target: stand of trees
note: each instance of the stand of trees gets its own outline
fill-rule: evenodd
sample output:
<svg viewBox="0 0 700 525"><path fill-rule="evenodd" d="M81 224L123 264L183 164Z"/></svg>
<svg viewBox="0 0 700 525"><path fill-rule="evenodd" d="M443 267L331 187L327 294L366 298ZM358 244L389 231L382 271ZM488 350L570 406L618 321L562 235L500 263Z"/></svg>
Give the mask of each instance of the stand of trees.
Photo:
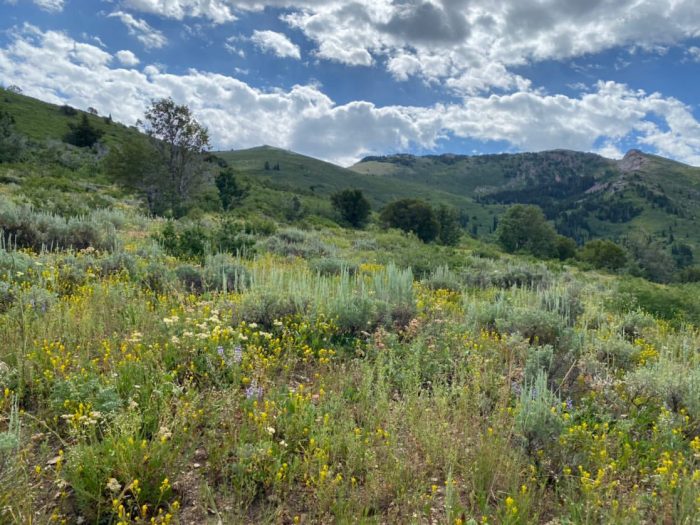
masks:
<svg viewBox="0 0 700 525"><path fill-rule="evenodd" d="M452 209L442 206L435 210L427 203L418 199L400 199L389 204L383 209L380 215L380 221L386 227L397 228L407 232L412 232L425 243L435 241L447 245L455 245L459 240L461 233L458 214Z"/></svg>

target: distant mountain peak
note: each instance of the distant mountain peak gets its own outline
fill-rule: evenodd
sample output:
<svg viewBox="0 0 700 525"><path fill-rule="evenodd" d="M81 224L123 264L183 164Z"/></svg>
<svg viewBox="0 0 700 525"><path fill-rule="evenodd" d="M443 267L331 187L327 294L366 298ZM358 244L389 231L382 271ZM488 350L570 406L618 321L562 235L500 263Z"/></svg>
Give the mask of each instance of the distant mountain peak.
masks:
<svg viewBox="0 0 700 525"><path fill-rule="evenodd" d="M645 167L649 162L649 157L639 149L630 149L620 161L618 161L618 166L621 171L625 173L630 172L639 171Z"/></svg>

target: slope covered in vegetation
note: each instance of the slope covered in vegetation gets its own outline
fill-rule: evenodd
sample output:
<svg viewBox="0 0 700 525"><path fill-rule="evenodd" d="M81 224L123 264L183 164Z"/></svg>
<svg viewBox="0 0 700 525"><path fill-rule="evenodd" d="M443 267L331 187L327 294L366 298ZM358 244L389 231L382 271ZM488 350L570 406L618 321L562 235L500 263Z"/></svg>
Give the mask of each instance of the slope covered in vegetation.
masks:
<svg viewBox="0 0 700 525"><path fill-rule="evenodd" d="M80 148L25 136L22 156L0 164L0 518L3 523L515 523L693 523L700 511L700 297L698 284L659 285L634 277L590 271L585 261L538 260L523 254L506 254L493 245L463 234L453 243L421 242L414 234L386 228L373 217L365 229L345 229L329 201L334 185L314 194L294 193L240 169L238 183L217 178L235 162L206 164L215 172L186 214L176 219L147 214L144 196L111 179L102 147ZM242 152L257 166L263 155Z"/></svg>

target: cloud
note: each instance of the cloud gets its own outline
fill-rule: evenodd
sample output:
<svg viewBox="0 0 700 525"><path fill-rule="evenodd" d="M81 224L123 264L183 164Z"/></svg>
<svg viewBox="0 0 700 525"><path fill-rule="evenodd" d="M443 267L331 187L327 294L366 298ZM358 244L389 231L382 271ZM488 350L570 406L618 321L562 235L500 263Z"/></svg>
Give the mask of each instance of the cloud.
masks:
<svg viewBox="0 0 700 525"><path fill-rule="evenodd" d="M115 57L119 60L122 65L131 67L138 65L140 61L132 51L126 50L121 50L115 53Z"/></svg>
<svg viewBox="0 0 700 525"><path fill-rule="evenodd" d="M250 40L263 52L271 53L281 58L290 58L301 59L300 48L292 42L285 34L267 30L263 31L255 30Z"/></svg>
<svg viewBox="0 0 700 525"><path fill-rule="evenodd" d="M686 54L690 57L690 59L696 62L700 62L700 47L694 46L692 46L686 50Z"/></svg>
<svg viewBox="0 0 700 525"><path fill-rule="evenodd" d="M122 3L127 7L143 12L160 15L169 18L173 18L178 20L182 20L187 17L201 17L210 19L213 22L218 24L235 21L237 18L233 13L233 8L234 2L230 1L216 0L126 0Z"/></svg>
<svg viewBox="0 0 700 525"><path fill-rule="evenodd" d="M313 54L319 59L360 67L385 66L395 79L402 81L414 76L431 83L441 84L460 94L473 94L491 89L512 90L522 89L523 79L512 71L514 67L538 61L569 59L619 47L656 53L689 38L700 36L700 4L695 0L506 0L495 3L489 0L307 0L122 0L122 4L132 9L180 20L186 17L200 17L220 23L234 21L236 12L270 8L282 10L282 20L305 35L316 47Z"/></svg>
<svg viewBox="0 0 700 525"><path fill-rule="evenodd" d="M0 79L22 87L25 93L54 103L66 103L78 107L98 107L124 123L132 123L142 116L151 99L169 96L190 106L199 120L209 127L215 147L222 149L241 148L270 144L343 164L350 164L365 155L402 151L412 148L432 149L444 138L452 136L484 141L505 141L515 149L530 150L565 148L588 151L599 151L618 156L622 145L634 141L657 153L700 166L700 126L689 107L678 100L655 93L649 94L616 82L599 82L575 97L558 94L547 94L516 85L513 92L487 95L466 95L459 102L421 107L391 105L382 107L362 100L338 105L315 85L298 85L286 90L262 91L234 77L192 69L181 75L169 74L150 64L141 71L112 65L112 56L96 46L76 41L57 31L43 32L30 25L13 30L6 48L0 48Z"/></svg>
<svg viewBox="0 0 700 525"><path fill-rule="evenodd" d="M136 18L131 14L121 11L115 11L107 16L120 19L127 28L129 34L135 37L147 48L163 48L167 43L167 38L159 31L150 26L145 20Z"/></svg>
<svg viewBox="0 0 700 525"><path fill-rule="evenodd" d="M63 10L65 1L63 0L33 0L34 3L42 9L47 11L54 12L59 12Z"/></svg>

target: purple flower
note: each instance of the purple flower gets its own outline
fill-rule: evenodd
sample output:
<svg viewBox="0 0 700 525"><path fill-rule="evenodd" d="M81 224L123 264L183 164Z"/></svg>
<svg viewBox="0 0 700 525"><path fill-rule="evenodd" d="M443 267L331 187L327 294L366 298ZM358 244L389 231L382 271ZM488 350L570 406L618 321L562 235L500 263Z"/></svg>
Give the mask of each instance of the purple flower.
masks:
<svg viewBox="0 0 700 525"><path fill-rule="evenodd" d="M572 398L567 398L566 401L566 406L567 410L571 411L573 408L573 403L571 399Z"/></svg>
<svg viewBox="0 0 700 525"><path fill-rule="evenodd" d="M247 399L258 399L258 400L262 399L264 391L262 387L257 386L257 383L253 382L245 391L245 395Z"/></svg>
<svg viewBox="0 0 700 525"><path fill-rule="evenodd" d="M223 346L219 346L217 349L217 351L218 355L222 358L224 358L225 352Z"/></svg>
<svg viewBox="0 0 700 525"><path fill-rule="evenodd" d="M233 353L233 361L236 363L240 363L242 359L242 355L243 353L242 349L240 345L238 345L234 348Z"/></svg>

